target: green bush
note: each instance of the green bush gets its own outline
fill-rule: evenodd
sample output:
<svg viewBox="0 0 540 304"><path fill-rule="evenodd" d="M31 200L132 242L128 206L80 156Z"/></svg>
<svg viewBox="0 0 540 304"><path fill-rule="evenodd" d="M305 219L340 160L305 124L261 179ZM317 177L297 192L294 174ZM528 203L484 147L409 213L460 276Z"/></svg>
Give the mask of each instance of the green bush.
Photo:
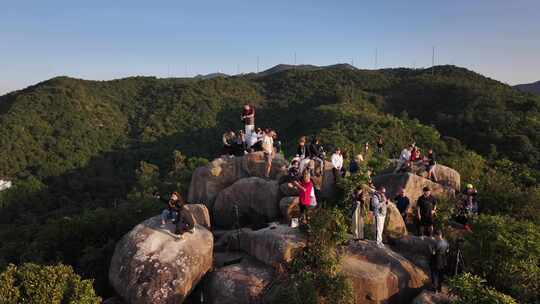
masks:
<svg viewBox="0 0 540 304"><path fill-rule="evenodd" d="M473 224L473 233L466 235L465 249L464 247L466 265L471 272L485 278L489 284L521 301L529 303L538 303L540 299L540 232L535 224L525 221L519 221L507 216L493 216L483 215Z"/></svg>
<svg viewBox="0 0 540 304"><path fill-rule="evenodd" d="M479 277L468 273L465 273L461 275L450 279L449 284L450 293L457 298L453 303L458 304L518 304L516 300L509 296L499 292L492 288L485 285L485 281Z"/></svg>
<svg viewBox="0 0 540 304"><path fill-rule="evenodd" d="M75 274L70 266L61 265L51 266L45 266L29 263L18 267L12 264L9 265L5 271L0 274L0 304L33 304L38 303L65 304L97 304L101 302L101 298L96 295L93 289L91 280L83 280L76 274Z"/></svg>
<svg viewBox="0 0 540 304"><path fill-rule="evenodd" d="M347 227L344 216L339 210L334 208L328 210L320 209L315 212L311 218L308 231L308 247L294 259L288 271L290 276L283 284L282 292L277 298L279 303L299 304L303 303L310 304L332 303L341 304L353 304L352 286L347 278L339 272L339 257L336 247L347 240Z"/></svg>

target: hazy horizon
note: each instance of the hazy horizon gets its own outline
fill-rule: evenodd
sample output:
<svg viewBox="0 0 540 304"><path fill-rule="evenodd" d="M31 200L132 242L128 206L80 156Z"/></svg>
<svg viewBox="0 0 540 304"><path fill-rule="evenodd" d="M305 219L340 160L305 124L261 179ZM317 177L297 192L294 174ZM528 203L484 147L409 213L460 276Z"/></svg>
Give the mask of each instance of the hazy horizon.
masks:
<svg viewBox="0 0 540 304"><path fill-rule="evenodd" d="M254 3L245 1L181 3L166 1L159 3L108 2L76 3L63 0L44 3L36 1L4 3L0 16L0 95L61 75L92 80L107 80L133 76L182 77L219 72L230 74L256 72L259 59L258 71L282 64L298 64L328 65L338 63L353 63L356 68L367 69L401 67L418 68L431 66L432 46L436 51L435 65L453 64L512 85L540 81L540 28L537 23L540 18L540 3L533 1L489 1L437 3L418 1L414 3L392 3L388 2L363 4L347 0L339 4L313 1Z"/></svg>

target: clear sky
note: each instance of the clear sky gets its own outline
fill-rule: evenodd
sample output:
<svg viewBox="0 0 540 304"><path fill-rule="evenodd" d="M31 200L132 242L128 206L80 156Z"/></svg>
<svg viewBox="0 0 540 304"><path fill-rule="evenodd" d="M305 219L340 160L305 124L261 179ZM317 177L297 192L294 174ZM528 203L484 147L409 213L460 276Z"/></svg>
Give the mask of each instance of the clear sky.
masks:
<svg viewBox="0 0 540 304"><path fill-rule="evenodd" d="M262 70L281 63L293 63L296 52L296 63L323 65L347 61L361 68L375 68L375 49L378 54L378 67L426 67L431 65L432 46L436 46L436 64L453 64L465 67L510 84L540 80L540 0L480 0L338 1L250 0L144 1L130 0L48 1L0 0L0 94L27 86L60 75L89 79L111 79L137 75L168 76L178 77L217 72L231 73L257 71L257 56Z"/></svg>

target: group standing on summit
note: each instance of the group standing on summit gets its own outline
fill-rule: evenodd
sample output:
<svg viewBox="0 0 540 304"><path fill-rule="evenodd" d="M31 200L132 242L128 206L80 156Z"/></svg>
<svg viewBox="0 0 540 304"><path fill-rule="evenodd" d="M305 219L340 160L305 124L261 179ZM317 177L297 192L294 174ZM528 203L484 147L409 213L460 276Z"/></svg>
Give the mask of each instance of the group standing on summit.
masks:
<svg viewBox="0 0 540 304"><path fill-rule="evenodd" d="M339 147L335 147L327 165L325 164L327 154L318 137L314 135L309 138L305 136L300 137L286 176L282 177L279 183L287 183L298 192L299 207L301 216L299 221L304 224L309 223L309 209L316 208L321 200L320 193L320 181L325 170L331 169L333 174L333 182L337 183L340 178L365 172L369 179L366 185L357 185L352 192L351 219L351 230L354 240L365 240L365 220L372 222L376 246L383 247L383 233L390 200L383 185L376 188L370 178L372 170L366 169L364 154L354 154L345 167L343 152ZM442 236L442 231L433 229L437 215L437 202L429 187L423 187L421 196L416 198L413 205L403 189L399 189L393 201L405 224L413 224L419 236L435 237L436 245L432 250L434 261L432 269L432 276L435 287L439 290L443 279L441 271L441 258L448 250L448 245ZM276 130L267 128L263 129L255 127L255 107L251 105L244 105L240 118L245 127L235 132L231 130L224 133L222 139L223 146L222 157L242 156L254 152L263 152L265 163L264 177L269 178L272 170L272 161L281 150L281 143L278 139ZM424 156L414 142L401 151L396 163L393 173L409 173L424 172L426 178L434 182L439 181L436 172L437 164L434 151L429 148ZM162 215L162 226L169 220L176 224L178 234L193 230L193 220L186 217L185 204L179 193L173 192ZM470 229L470 219L478 215L479 207L476 188L469 183L456 205L453 219L457 222L463 224L466 229ZM380 136L376 142L376 153L382 154L385 147L384 139ZM366 156L370 153L369 141L363 145L363 152Z"/></svg>

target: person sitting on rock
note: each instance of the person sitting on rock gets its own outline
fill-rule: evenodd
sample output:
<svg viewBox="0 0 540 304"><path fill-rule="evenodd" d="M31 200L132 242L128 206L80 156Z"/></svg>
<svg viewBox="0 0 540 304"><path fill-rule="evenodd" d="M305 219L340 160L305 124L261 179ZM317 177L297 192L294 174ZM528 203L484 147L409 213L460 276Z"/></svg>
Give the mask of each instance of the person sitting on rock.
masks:
<svg viewBox="0 0 540 304"><path fill-rule="evenodd" d="M308 150L310 158L320 163L322 169L324 166L324 157L325 159L324 151L323 147L320 144L319 138L315 136L314 135L309 146Z"/></svg>
<svg viewBox="0 0 540 304"><path fill-rule="evenodd" d="M408 147L402 150L395 169L394 172L395 173L396 173L401 170L403 166L410 163L411 153L412 149L413 151L413 146L412 144Z"/></svg>
<svg viewBox="0 0 540 304"><path fill-rule="evenodd" d="M234 154L234 147L236 140L235 133L232 131L228 131L223 134L222 138L223 146L223 150L222 154L226 156L230 156Z"/></svg>
<svg viewBox="0 0 540 304"><path fill-rule="evenodd" d="M306 138L305 136L301 136L299 140L296 153L296 157L297 157L301 160L307 157L308 155L308 153L306 145Z"/></svg>
<svg viewBox="0 0 540 304"><path fill-rule="evenodd" d="M343 175L343 156L342 156L340 148L336 148L335 152L333 153L331 157L331 161L333 166L332 171L333 169L334 180L334 184L337 180L338 176L342 177Z"/></svg>
<svg viewBox="0 0 540 304"><path fill-rule="evenodd" d="M178 216L181 209L184 204L185 204L178 192L173 192L171 195L169 200L167 204L167 208L162 211L161 216L161 226L164 227L166 223L166 221L171 220L172 223L176 223L178 220Z"/></svg>
<svg viewBox="0 0 540 304"><path fill-rule="evenodd" d="M293 160L289 169L288 170L288 177L290 182L299 180L300 176L300 162L297 160Z"/></svg>
<svg viewBox="0 0 540 304"><path fill-rule="evenodd" d="M447 265L447 260L449 251L449 243L443 238L443 234L442 230L438 229L435 233L435 238L436 242L434 245L430 245L431 259L430 264L431 276L433 287L435 292L442 292L442 285L444 281L445 270Z"/></svg>
<svg viewBox="0 0 540 304"><path fill-rule="evenodd" d="M274 156L274 152L273 131L269 129L266 129L263 136L262 141L262 149L264 153L266 164L265 177L269 179L270 175L272 164L272 160Z"/></svg>
<svg viewBox="0 0 540 304"><path fill-rule="evenodd" d="M399 194L395 197L396 205L396 206L400 213L405 223L407 222L407 212L410 205L410 201L408 197L404 195L404 190L405 189L401 188L398 193Z"/></svg>
<svg viewBox="0 0 540 304"><path fill-rule="evenodd" d="M378 247L384 247L382 240L383 233L385 220L387 212L387 204L386 191L385 187L380 186L378 190L373 193L371 200L371 206L373 211L374 219L374 229L376 232L376 243Z"/></svg>
<svg viewBox="0 0 540 304"><path fill-rule="evenodd" d="M361 184L354 189L352 197L352 217L351 228L353 235L353 239L356 241L360 240L364 240L364 215L366 212L366 208L364 200L364 193Z"/></svg>
<svg viewBox="0 0 540 304"><path fill-rule="evenodd" d="M246 151L246 140L245 135L243 130L239 130L238 135L236 136L234 148L234 155L239 157L245 155Z"/></svg>
<svg viewBox="0 0 540 304"><path fill-rule="evenodd" d="M251 105L247 104L245 105L244 106L243 111L241 115L241 119L244 123L245 125L245 134L249 137L254 130L255 128L255 108Z"/></svg>
<svg viewBox="0 0 540 304"><path fill-rule="evenodd" d="M180 209L179 213L178 214L178 219L176 223L175 232L175 234L180 235L181 235L186 232L194 233L194 229L195 221L191 212L187 209L185 203Z"/></svg>
<svg viewBox="0 0 540 304"><path fill-rule="evenodd" d="M437 182L437 179L435 173L436 160L435 159L435 154L433 151L433 149L429 149L425 161L427 174L427 178L433 181L433 182Z"/></svg>
<svg viewBox="0 0 540 304"><path fill-rule="evenodd" d="M301 181L295 181L294 184L300 192L299 199L299 203L300 211L302 215L304 223L308 223L309 219L308 212L308 208L312 207L316 204L314 192L314 187L313 183L311 179L311 175L307 169L302 173L302 177Z"/></svg>
<svg viewBox="0 0 540 304"><path fill-rule="evenodd" d="M430 187L423 187L423 195L418 198L417 203L417 218L419 222L420 228L419 232L421 236L424 235L431 237L433 236L433 231L434 217L436 213L437 207L435 198L431 194Z"/></svg>

